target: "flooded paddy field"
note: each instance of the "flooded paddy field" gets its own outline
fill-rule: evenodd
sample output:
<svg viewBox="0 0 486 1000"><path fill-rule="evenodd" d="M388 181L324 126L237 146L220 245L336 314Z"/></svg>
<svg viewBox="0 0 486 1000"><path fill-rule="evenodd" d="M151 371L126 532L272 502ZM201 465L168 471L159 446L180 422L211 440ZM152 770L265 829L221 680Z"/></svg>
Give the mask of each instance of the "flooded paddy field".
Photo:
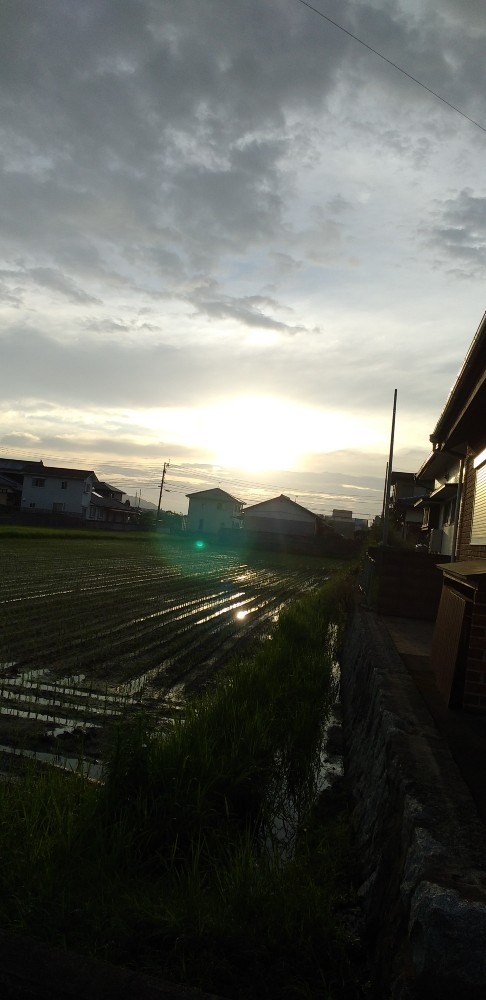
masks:
<svg viewBox="0 0 486 1000"><path fill-rule="evenodd" d="M220 667L268 632L283 605L323 582L332 572L338 561L267 554L244 556L240 552L208 546L199 550L185 539L119 535L80 538L31 536L23 537L0 536L0 756L11 755L12 749L43 752L41 759L75 766L80 758L95 760L101 756L105 733L111 723L141 709L153 716L159 726L168 726L190 696L215 682Z"/></svg>

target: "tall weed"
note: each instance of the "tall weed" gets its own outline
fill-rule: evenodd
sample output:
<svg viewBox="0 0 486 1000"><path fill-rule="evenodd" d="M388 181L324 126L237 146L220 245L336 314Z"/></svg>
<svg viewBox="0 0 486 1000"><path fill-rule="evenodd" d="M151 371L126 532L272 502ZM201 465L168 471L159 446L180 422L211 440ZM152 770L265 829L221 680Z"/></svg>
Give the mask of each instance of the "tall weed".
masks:
<svg viewBox="0 0 486 1000"><path fill-rule="evenodd" d="M345 872L349 833L345 819L317 825L308 817L317 786L322 732L329 704L336 697L332 670L339 643L342 595L347 588L339 579L284 611L272 635L251 658L230 666L215 691L190 704L168 734L162 734L144 717L117 726L107 757L106 782L100 786L78 777L28 775L26 784L11 784L0 789L0 912L3 925L18 927L62 945L86 950L230 997L276 996L353 997L354 984L347 965L347 944L336 920L336 911L349 889Z"/></svg>

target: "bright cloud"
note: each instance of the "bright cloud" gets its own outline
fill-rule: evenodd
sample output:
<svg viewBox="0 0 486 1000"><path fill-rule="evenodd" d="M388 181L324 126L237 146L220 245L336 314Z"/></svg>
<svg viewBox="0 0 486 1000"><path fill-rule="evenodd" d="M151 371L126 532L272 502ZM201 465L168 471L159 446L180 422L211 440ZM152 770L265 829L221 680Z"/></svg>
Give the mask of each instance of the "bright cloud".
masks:
<svg viewBox="0 0 486 1000"><path fill-rule="evenodd" d="M350 496L376 513L377 481L386 462L392 393L398 387L397 457L412 472L428 451L428 438L483 312L486 257L484 134L362 46L294 0L242 0L236 4L210 0L86 0L81 4L28 0L3 12L0 45L0 330L1 448L51 459L127 468L144 488L154 489L155 470L169 454L202 478L240 467L249 488L268 470L276 487L286 486L331 509L345 482L357 484ZM326 0L323 11L486 127L482 66L486 14L477 0L341 3Z"/></svg>

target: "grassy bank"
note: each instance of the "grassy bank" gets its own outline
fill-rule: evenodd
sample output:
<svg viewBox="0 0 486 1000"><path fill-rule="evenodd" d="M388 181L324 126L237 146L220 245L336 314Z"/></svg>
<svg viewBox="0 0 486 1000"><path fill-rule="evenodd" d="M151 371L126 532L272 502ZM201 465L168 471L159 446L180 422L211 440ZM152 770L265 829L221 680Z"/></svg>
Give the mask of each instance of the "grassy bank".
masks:
<svg viewBox="0 0 486 1000"><path fill-rule="evenodd" d="M333 696L332 664L346 583L337 579L283 612L272 636L251 659L234 665L222 678L215 692L193 704L163 740L141 720L117 729L108 752L107 782L101 787L76 776L30 774L24 784L4 785L0 791L0 911L2 926L27 931L56 944L92 953L230 997L279 996L337 998L356 996L347 937L335 915L348 896L348 830L344 813L329 820L325 810L314 811L323 723ZM289 816L292 821L288 834L282 834Z"/></svg>

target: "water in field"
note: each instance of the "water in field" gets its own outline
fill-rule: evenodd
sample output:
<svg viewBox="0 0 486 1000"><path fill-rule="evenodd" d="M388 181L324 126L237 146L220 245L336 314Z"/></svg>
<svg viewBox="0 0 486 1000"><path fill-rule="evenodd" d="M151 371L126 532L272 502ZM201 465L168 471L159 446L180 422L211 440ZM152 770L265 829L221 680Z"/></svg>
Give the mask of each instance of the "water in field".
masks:
<svg viewBox="0 0 486 1000"><path fill-rule="evenodd" d="M87 760L82 757L78 757L70 756L59 753L52 753L15 748L8 745L0 744L0 754L12 755L35 761L41 764L45 764L85 776L98 781L103 779L103 765L101 761L93 760Z"/></svg>
<svg viewBox="0 0 486 1000"><path fill-rule="evenodd" d="M100 736L109 724L141 709L166 725L183 706L186 699L215 681L219 669L235 655L268 634L285 603L328 579L328 566L316 559L310 570L298 564L264 565L260 559L251 565L236 553L205 550L202 554L163 539L155 542L115 541L63 543L55 539L34 545L4 538L2 553L7 570L0 581L1 630L0 637L0 743L56 754L60 744L88 745L95 754Z"/></svg>

